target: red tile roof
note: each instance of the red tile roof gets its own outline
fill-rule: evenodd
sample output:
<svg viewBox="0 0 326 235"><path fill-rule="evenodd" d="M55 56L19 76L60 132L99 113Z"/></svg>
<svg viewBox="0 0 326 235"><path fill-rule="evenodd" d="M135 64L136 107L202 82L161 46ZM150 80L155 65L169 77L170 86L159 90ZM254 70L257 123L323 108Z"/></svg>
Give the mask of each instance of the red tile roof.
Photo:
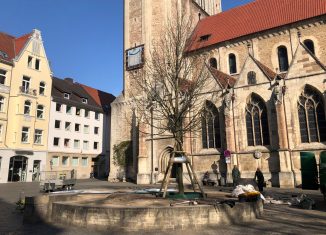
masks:
<svg viewBox="0 0 326 235"><path fill-rule="evenodd" d="M268 78L268 79L272 81L273 80L277 77L277 73L276 73L271 69L253 57L254 56L249 55L253 60L256 64L261 70Z"/></svg>
<svg viewBox="0 0 326 235"><path fill-rule="evenodd" d="M229 87L233 87L235 84L237 80L233 77L218 70L212 67L208 67L210 71L213 76L218 82L222 87L222 88L227 89Z"/></svg>
<svg viewBox="0 0 326 235"><path fill-rule="evenodd" d="M103 108L110 108L110 104L114 101L115 98L116 97L111 94L96 89L85 85L83 84L79 84L95 101L97 104Z"/></svg>
<svg viewBox="0 0 326 235"><path fill-rule="evenodd" d="M2 58L4 57L0 56L0 59L5 60L10 62L18 55L25 45L28 40L32 34L32 33L27 34L20 37L16 38L12 36L2 32L0 32L0 51L5 53L9 56L6 58Z"/></svg>
<svg viewBox="0 0 326 235"><path fill-rule="evenodd" d="M326 0L257 0L253 2L221 13L204 19L199 22L194 31L190 45L187 50L189 52L233 39L274 28L326 14ZM203 40L199 39L203 36Z"/></svg>

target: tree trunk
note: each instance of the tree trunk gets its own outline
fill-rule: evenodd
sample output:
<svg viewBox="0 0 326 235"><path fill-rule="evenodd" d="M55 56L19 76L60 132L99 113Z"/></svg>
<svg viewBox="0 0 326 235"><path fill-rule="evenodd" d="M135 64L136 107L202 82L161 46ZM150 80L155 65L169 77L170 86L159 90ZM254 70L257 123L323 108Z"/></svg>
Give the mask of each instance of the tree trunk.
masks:
<svg viewBox="0 0 326 235"><path fill-rule="evenodd" d="M184 193L183 173L183 164L181 163L175 163L176 165L177 170L176 173L176 182L177 180L179 194L183 195ZM176 153L175 156L178 157L183 155L183 137L182 132L180 132L176 135L175 142L175 149Z"/></svg>

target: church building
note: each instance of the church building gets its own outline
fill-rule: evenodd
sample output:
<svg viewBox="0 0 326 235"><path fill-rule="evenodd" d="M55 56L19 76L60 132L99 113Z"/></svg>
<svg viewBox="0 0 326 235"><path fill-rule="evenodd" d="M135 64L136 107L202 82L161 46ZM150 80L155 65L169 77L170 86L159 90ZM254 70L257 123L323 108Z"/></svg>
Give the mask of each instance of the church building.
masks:
<svg viewBox="0 0 326 235"><path fill-rule="evenodd" d="M159 29L164 25L173 4L184 9L198 21L191 39L191 43L186 52L187 56L210 55L207 64L212 77L216 82L216 86L212 92L216 93L218 98L213 100L203 100L203 112L201 132L186 140L185 147L192 161L195 172L201 177L205 172L213 172L213 166L217 166L219 175L227 176L227 182L232 183L231 172L233 165L238 165L243 178L253 178L257 167L260 167L270 185L277 187L299 187L314 189L318 187L318 175L317 164L326 154L326 121L325 117L326 99L326 2L322 0L259 0L222 12L220 0L203 1L185 0L164 1L148 0L125 0L125 49L126 57L124 75L124 92L112 104L112 112L111 151L122 142L130 141L132 151L130 164L123 169L115 164L114 157L111 156L109 181L122 176L133 179L139 184L154 183L162 179L173 145L171 139L163 138L151 138L134 132L130 120L130 74L148 55L153 39L159 36ZM140 54L138 61L128 61L128 54ZM225 157L226 152L231 152L231 158Z"/></svg>

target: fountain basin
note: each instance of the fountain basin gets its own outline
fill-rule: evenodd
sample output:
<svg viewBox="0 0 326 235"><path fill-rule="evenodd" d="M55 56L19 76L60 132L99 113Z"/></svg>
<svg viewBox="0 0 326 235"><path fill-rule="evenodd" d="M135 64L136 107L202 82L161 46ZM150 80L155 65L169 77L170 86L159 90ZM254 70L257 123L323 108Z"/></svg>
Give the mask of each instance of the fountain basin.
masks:
<svg viewBox="0 0 326 235"><path fill-rule="evenodd" d="M192 228L196 229L205 226L223 225L241 222L248 222L254 220L262 214L263 207L261 202L238 203L232 208L226 204L210 205L194 205L184 204L170 207L170 202L180 202L180 200L173 200L158 198L152 195L142 195L129 193L125 194L112 194L94 195L90 194L48 195L32 198L27 198L24 218L26 222L34 222L45 221L49 223L57 223L72 226L78 226L105 231L146 231L169 230L179 230Z"/></svg>

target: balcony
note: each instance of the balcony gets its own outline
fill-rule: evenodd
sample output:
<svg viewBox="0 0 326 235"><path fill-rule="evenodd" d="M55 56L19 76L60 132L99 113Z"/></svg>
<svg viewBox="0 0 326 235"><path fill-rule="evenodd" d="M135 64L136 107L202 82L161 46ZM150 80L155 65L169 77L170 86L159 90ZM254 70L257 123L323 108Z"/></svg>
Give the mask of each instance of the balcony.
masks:
<svg viewBox="0 0 326 235"><path fill-rule="evenodd" d="M19 89L20 93L21 94L35 97L36 95L37 97L37 91L36 89L32 89L21 86Z"/></svg>
<svg viewBox="0 0 326 235"><path fill-rule="evenodd" d="M2 84L0 84L0 92L3 93L9 94L10 90L10 87L6 86Z"/></svg>

